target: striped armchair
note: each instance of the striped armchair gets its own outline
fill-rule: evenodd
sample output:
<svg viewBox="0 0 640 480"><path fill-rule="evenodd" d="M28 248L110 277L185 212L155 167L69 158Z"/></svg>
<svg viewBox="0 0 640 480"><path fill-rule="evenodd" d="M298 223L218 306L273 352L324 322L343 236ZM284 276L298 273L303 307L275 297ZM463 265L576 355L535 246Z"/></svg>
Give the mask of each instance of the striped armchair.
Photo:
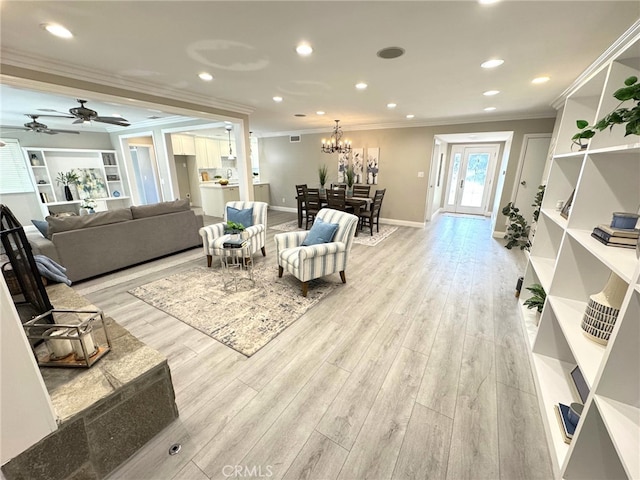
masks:
<svg viewBox="0 0 640 480"><path fill-rule="evenodd" d="M328 243L309 246L300 246L309 232L305 231L288 232L274 235L280 278L285 270L291 273L302 282L302 295L306 297L308 292L308 281L334 273L339 272L342 282L346 283L345 271L356 228L358 221L358 217L348 213L326 208L322 208L315 217L330 223L338 223L339 227L332 242Z"/></svg>
<svg viewBox="0 0 640 480"><path fill-rule="evenodd" d="M226 239L224 232L227 219L227 207L232 207L238 209L245 209L253 207L253 226L248 227L243 231L242 236L251 240L251 254L255 253L260 248L264 257L266 254L265 246L266 238L267 210L268 204L264 202L238 201L226 202L224 214L224 222L213 224L200 228L199 233L203 240L203 246L204 252L207 258L207 266L211 267L212 261L212 257L222 255L222 245Z"/></svg>

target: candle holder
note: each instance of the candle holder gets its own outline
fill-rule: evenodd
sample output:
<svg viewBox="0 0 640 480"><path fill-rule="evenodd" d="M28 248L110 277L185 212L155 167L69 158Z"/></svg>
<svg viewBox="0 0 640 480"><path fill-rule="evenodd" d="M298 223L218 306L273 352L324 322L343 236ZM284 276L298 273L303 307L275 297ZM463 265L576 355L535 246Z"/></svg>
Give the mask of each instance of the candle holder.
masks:
<svg viewBox="0 0 640 480"><path fill-rule="evenodd" d="M52 309L22 324L29 340L44 340L44 342L31 342L34 355L40 366L89 368L111 350L111 343L103 312L99 310L78 310ZM52 317L55 324L49 323ZM64 318L56 318L57 315Z"/></svg>

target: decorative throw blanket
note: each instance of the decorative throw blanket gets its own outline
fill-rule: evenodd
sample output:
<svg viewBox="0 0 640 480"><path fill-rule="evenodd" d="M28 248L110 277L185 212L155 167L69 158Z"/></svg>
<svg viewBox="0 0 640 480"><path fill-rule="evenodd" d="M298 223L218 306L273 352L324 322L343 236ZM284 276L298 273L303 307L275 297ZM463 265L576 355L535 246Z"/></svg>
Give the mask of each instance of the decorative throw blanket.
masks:
<svg viewBox="0 0 640 480"><path fill-rule="evenodd" d="M69 286L73 283L66 277L66 268L60 265L48 257L43 255L34 255L34 259L39 273L46 278L60 283L64 283Z"/></svg>

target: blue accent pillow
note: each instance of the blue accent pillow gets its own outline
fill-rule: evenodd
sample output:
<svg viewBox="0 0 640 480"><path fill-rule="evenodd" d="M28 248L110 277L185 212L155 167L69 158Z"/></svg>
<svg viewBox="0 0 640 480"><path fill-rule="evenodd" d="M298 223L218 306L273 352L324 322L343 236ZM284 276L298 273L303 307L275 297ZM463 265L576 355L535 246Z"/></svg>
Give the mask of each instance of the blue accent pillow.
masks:
<svg viewBox="0 0 640 480"><path fill-rule="evenodd" d="M40 220L32 220L33 225L38 229L43 236L43 237L48 238L48 224L46 221Z"/></svg>
<svg viewBox="0 0 640 480"><path fill-rule="evenodd" d="M253 225L253 207L246 209L241 210L233 207L227 206L227 220L235 223L242 224L245 228L249 227Z"/></svg>
<svg viewBox="0 0 640 480"><path fill-rule="evenodd" d="M319 218L317 218L313 224L307 236L301 245L306 246L332 242L340 224L335 223L328 223Z"/></svg>

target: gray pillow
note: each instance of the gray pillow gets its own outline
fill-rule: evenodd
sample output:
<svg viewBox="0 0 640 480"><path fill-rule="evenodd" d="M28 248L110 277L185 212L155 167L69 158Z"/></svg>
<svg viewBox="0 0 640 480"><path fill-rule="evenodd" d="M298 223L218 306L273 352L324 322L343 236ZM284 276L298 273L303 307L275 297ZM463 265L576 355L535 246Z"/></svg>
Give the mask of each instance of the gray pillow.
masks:
<svg viewBox="0 0 640 480"><path fill-rule="evenodd" d="M188 198L182 200L178 200L148 205L134 206L131 207L131 211L134 219L143 218L191 210Z"/></svg>
<svg viewBox="0 0 640 480"><path fill-rule="evenodd" d="M32 220L33 225L36 227L43 236L43 237L48 238L48 225L47 221L41 220Z"/></svg>

